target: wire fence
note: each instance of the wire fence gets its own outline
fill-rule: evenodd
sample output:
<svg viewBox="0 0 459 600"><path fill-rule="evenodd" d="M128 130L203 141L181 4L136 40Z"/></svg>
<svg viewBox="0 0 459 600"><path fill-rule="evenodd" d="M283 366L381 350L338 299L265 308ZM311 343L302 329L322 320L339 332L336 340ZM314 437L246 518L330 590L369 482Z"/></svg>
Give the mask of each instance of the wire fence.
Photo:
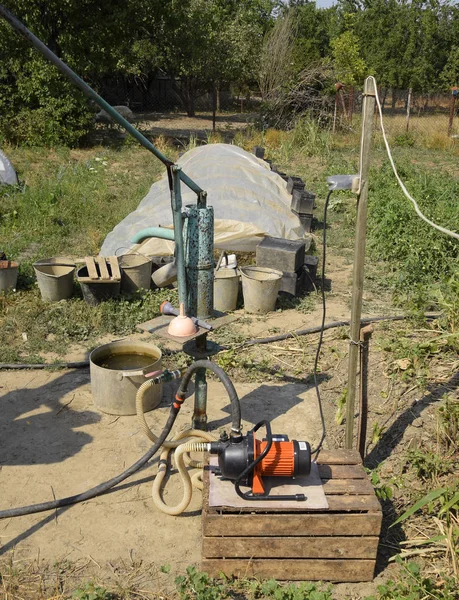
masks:
<svg viewBox="0 0 459 600"><path fill-rule="evenodd" d="M152 134L162 134L183 137L191 130L202 133L214 129L225 131L242 128L257 121L263 108L259 90L237 89L224 86L214 93L207 91L197 94L194 104L194 116L190 117L186 106L179 92L180 80L164 75L160 75L148 80L137 78L112 78L102 81L101 93L113 105L125 105L131 109L136 120L145 124ZM382 104L385 127L389 137L401 143L411 143L428 140L431 145L444 143L446 137L459 137L458 103L454 93L426 93L403 89L380 88L378 92ZM321 114L321 120L335 133L359 127L362 107L362 91L351 87L341 87L327 105L327 115Z"/></svg>
<svg viewBox="0 0 459 600"><path fill-rule="evenodd" d="M390 137L404 139L408 143L420 138L428 138L431 142L453 136L459 136L458 102L455 94L435 93L415 93L411 90L389 89L380 88L378 91L382 107L385 126ZM347 90L338 90L335 99L335 107L332 121L334 130L351 126L356 122L361 113L362 99L362 92L351 88Z"/></svg>

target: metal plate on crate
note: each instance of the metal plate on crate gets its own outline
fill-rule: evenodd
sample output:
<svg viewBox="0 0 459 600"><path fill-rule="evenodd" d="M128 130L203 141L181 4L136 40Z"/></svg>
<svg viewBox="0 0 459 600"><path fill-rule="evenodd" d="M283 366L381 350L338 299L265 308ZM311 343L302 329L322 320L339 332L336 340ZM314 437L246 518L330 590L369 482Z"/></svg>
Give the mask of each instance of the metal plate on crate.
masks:
<svg viewBox="0 0 459 600"><path fill-rule="evenodd" d="M190 336L182 337L171 336L167 331L169 324L173 317L169 315L162 315L154 319L138 324L136 328L164 339L173 341L182 344L194 339L202 334L209 333L206 329L199 328L197 332ZM206 319L212 326L214 330L224 325L230 324L239 318L239 315L226 315L223 313L219 313L219 315L224 315L213 319Z"/></svg>
<svg viewBox="0 0 459 600"><path fill-rule="evenodd" d="M290 509L294 506L306 510L325 510L329 508L318 469L317 465L314 461L311 466L311 473L307 476L301 476L294 479L288 478L263 478L267 489L272 496L283 494L303 494L307 497L305 501L278 501L270 500L250 501L240 498L235 491L233 481L223 480L214 473L218 466L218 457L212 456L209 461L209 507L227 507L256 510L261 509Z"/></svg>

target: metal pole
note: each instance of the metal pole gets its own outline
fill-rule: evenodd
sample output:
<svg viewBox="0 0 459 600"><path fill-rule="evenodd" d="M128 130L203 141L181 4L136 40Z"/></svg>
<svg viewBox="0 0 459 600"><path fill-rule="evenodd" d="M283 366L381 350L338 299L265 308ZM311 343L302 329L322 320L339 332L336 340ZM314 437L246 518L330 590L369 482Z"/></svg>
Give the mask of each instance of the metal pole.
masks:
<svg viewBox="0 0 459 600"><path fill-rule="evenodd" d="M372 325L367 325L360 330L360 340L361 344L360 351L360 379L359 394L360 414L358 432L357 436L358 442L358 451L363 461L365 453L367 426L368 410L368 370L369 348L369 341L374 330Z"/></svg>
<svg viewBox="0 0 459 600"><path fill-rule="evenodd" d="M180 184L180 167L174 165L171 167L172 175L172 180L171 201L173 217L176 265L177 267L177 275L179 303L184 303L185 313L188 315L189 306L187 300L187 286L185 264L185 258L183 234L182 203Z"/></svg>
<svg viewBox="0 0 459 600"><path fill-rule="evenodd" d="M361 319L365 252L368 191L368 180L370 165L370 157L375 101L375 79L369 76L365 82L364 92L360 165L360 192L357 202L356 230L353 277L349 356L348 377L348 392L346 412L345 448L352 449L356 388L356 376L357 372L360 323Z"/></svg>
<svg viewBox="0 0 459 600"><path fill-rule="evenodd" d="M52 63L82 91L87 96L92 99L143 146L152 153L167 166L171 166L173 162L160 152L153 144L125 119L109 104L100 96L69 67L60 59L38 38L4 6L0 3L0 15L47 59ZM180 179L193 191L197 194L201 194L203 190L190 178L181 171Z"/></svg>

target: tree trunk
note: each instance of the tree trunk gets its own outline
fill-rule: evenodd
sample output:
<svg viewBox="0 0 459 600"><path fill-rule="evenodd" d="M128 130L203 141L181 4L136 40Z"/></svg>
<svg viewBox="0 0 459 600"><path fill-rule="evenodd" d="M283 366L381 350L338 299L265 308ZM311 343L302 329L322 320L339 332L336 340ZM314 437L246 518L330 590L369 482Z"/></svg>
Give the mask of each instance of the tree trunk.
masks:
<svg viewBox="0 0 459 600"><path fill-rule="evenodd" d="M384 112L386 100L387 99L388 89L389 88L385 87L382 95L381 108L382 112Z"/></svg>
<svg viewBox="0 0 459 600"><path fill-rule="evenodd" d="M179 96L181 100L186 112L188 117L195 117L196 86L193 77L182 77L178 86L174 80L173 87L174 89Z"/></svg>

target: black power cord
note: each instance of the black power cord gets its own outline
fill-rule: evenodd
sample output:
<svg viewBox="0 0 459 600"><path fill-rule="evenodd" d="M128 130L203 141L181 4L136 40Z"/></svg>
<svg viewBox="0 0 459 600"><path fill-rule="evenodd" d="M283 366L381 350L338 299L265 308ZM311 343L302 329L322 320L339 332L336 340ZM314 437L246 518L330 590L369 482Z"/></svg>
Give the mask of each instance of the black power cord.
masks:
<svg viewBox="0 0 459 600"><path fill-rule="evenodd" d="M317 454L320 450L323 444L326 434L326 428L321 397L317 377L317 370L320 353L322 345L325 328L326 311L325 288L324 290L325 276L326 246L326 237L327 213L329 201L333 190L330 190L327 195L324 208L323 227L322 254L321 283L322 317L320 329L320 335L315 357L314 368L313 367L314 384L316 392L320 416L321 421L322 433L320 440L316 447L311 451L311 455Z"/></svg>

